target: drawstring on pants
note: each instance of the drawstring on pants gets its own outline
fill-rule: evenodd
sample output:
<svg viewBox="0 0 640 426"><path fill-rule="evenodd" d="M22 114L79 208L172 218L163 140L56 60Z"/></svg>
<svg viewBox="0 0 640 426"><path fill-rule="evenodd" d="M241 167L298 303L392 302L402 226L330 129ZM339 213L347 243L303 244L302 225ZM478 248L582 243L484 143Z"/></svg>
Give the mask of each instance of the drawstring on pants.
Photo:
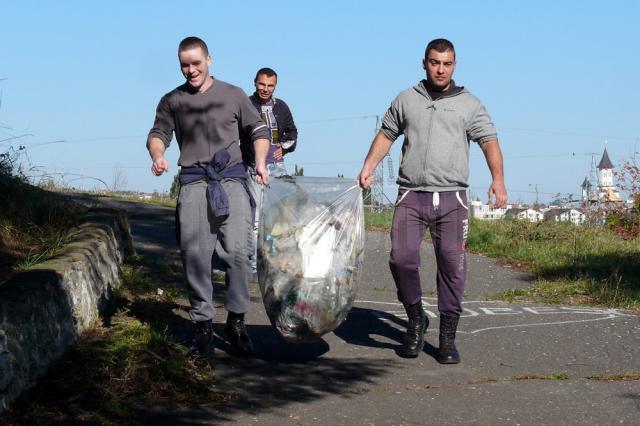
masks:
<svg viewBox="0 0 640 426"><path fill-rule="evenodd" d="M435 211L436 210L437 210L439 206L440 201L439 192L433 192L432 204Z"/></svg>

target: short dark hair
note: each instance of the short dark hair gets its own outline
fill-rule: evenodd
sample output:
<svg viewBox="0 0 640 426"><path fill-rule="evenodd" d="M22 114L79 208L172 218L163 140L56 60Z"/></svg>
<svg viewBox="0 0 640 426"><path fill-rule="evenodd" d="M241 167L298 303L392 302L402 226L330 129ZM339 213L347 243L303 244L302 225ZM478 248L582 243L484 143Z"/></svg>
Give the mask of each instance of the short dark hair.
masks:
<svg viewBox="0 0 640 426"><path fill-rule="evenodd" d="M257 71L256 75L254 79L254 83L256 82L260 74L261 75L266 75L267 77L271 77L275 76L277 80L277 73L272 69L267 67L263 67Z"/></svg>
<svg viewBox="0 0 640 426"><path fill-rule="evenodd" d="M194 48L199 47L201 48L205 56L209 56L209 52L208 48L206 44L203 40L199 38L194 36L190 36L182 40L179 45L178 53L182 52L182 51Z"/></svg>
<svg viewBox="0 0 640 426"><path fill-rule="evenodd" d="M429 42L425 50L425 56L424 54L425 60L428 56L428 52L432 49L438 52L443 53L450 49L454 55L455 60L455 49L453 43L446 39L442 38L438 38L433 40Z"/></svg>

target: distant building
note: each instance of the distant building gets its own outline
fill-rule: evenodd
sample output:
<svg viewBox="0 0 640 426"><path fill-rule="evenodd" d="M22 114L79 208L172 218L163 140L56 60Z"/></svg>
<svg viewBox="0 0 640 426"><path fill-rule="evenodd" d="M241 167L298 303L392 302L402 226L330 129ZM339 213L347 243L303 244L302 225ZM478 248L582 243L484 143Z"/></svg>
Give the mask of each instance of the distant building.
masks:
<svg viewBox="0 0 640 426"><path fill-rule="evenodd" d="M542 221L544 217L543 213L537 210L529 208L510 208L505 213L505 218L514 218L527 220L531 222L537 222Z"/></svg>
<svg viewBox="0 0 640 426"><path fill-rule="evenodd" d="M480 200L476 200L470 202L470 217L473 218L483 220L497 220L503 218L505 215L506 211L513 207L510 205L508 205L504 208L494 208L486 204L483 204Z"/></svg>
<svg viewBox="0 0 640 426"><path fill-rule="evenodd" d="M567 208L553 208L545 211L544 214L544 219L550 221L561 222L568 221L575 224L583 224L586 220L586 215L582 212L580 210Z"/></svg>
<svg viewBox="0 0 640 426"><path fill-rule="evenodd" d="M583 205L588 205L597 203L598 198L597 193L593 190L593 186L587 176L581 185L582 191L582 201Z"/></svg>
<svg viewBox="0 0 640 426"><path fill-rule="evenodd" d="M605 148L601 159L597 167L597 185L596 189L586 176L581 186L582 188L582 197L583 205L602 204L614 203L619 204L625 203L619 191L614 182L614 176L613 165L610 159L606 148Z"/></svg>

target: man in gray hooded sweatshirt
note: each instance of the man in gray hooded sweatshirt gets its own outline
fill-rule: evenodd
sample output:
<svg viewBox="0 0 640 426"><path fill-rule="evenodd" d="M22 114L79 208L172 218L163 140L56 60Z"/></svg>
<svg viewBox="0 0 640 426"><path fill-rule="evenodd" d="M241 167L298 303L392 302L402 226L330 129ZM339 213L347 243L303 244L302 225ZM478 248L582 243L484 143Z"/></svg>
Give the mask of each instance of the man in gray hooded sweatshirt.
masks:
<svg viewBox="0 0 640 426"><path fill-rule="evenodd" d="M460 357L454 342L460 314L466 276L466 262L465 245L468 229L468 212L466 192L468 185L470 139L478 143L485 157L493 179L488 191L489 198L495 197L495 207L506 206L507 194L504 182L503 161L495 128L486 110L479 100L463 87L456 85L452 78L456 66L454 45L446 39L434 39L427 46L422 64L428 77L417 85L400 93L385 114L380 132L375 137L358 178L359 184L366 189L372 184L375 168L388 152L392 144L400 135L404 134L401 163L398 175L399 193L395 208L391 234L392 246L389 264L397 289L398 298L403 304L408 316L408 325L399 354L405 357L417 357L423 348L428 319L423 309L419 270L420 260L419 249L425 230L429 228L437 259L437 287L440 324L438 362L445 364L460 363Z"/></svg>

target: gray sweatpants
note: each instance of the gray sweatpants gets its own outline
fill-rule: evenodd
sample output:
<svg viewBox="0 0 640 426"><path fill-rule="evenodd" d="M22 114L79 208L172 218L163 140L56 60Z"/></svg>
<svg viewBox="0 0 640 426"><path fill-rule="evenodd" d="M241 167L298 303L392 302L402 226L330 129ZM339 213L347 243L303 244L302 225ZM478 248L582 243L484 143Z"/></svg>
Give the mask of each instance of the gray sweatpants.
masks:
<svg viewBox="0 0 640 426"><path fill-rule="evenodd" d="M229 200L229 216L214 218L208 205L207 182L201 181L181 186L178 202L178 216L180 231L180 245L184 270L188 287L191 306L190 316L193 321L203 321L214 317L212 275L212 262L214 250L226 268L227 297L225 306L228 311L236 313L246 313L250 307L249 290L249 282L251 274L250 259L253 240L253 219L248 195L241 182L228 179L223 179L222 184Z"/></svg>

